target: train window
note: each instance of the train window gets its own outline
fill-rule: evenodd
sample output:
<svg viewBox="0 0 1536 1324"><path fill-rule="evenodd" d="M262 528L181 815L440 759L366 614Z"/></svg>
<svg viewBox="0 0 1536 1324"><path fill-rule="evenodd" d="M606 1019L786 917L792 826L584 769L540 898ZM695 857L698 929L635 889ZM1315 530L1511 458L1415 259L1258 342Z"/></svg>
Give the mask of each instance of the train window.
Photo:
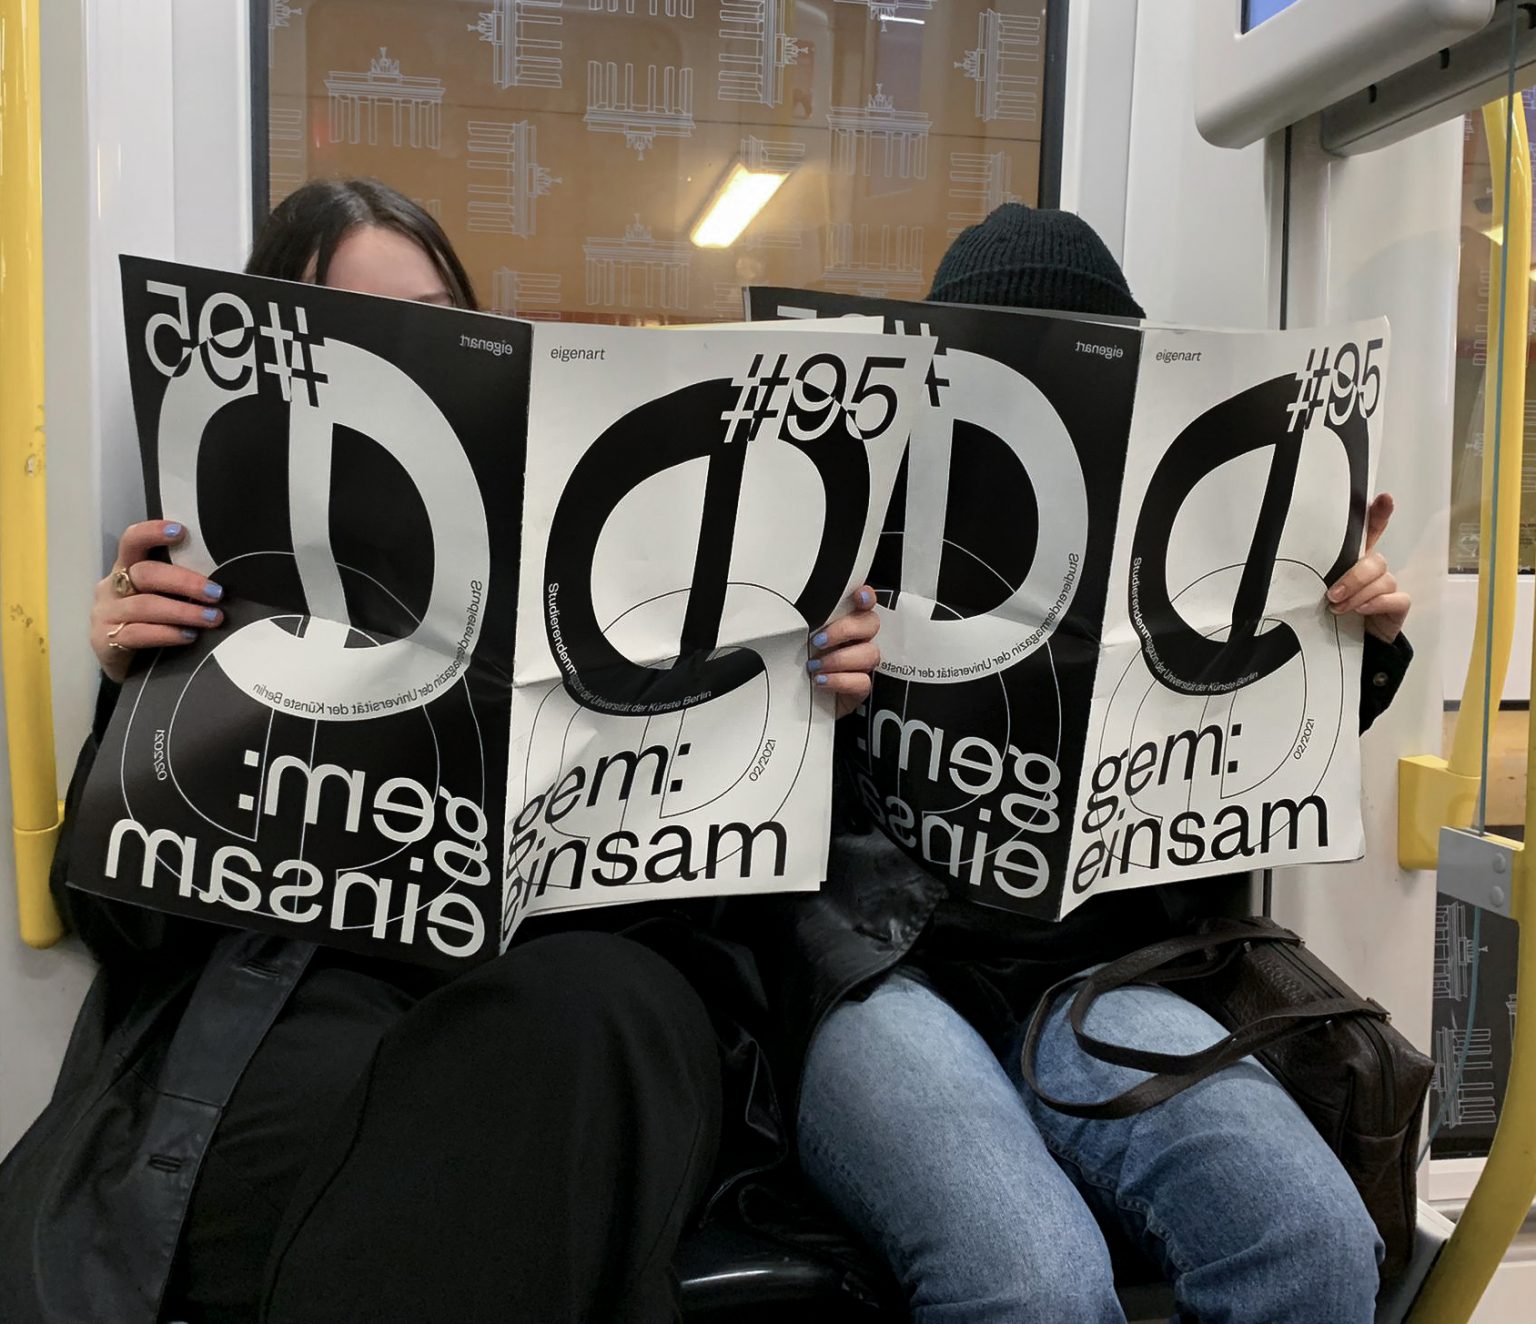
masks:
<svg viewBox="0 0 1536 1324"><path fill-rule="evenodd" d="M1518 542L1514 620L1530 622L1536 552L1536 443L1536 376L1531 370L1529 323L1504 329L1527 342L1517 358L1527 366L1522 381L1500 379L1499 364L1499 294L1505 245L1502 175L1507 166L1503 147L1490 143L1483 114L1470 114L1464 121L1461 197L1461 256L1457 304L1448 567L1445 595L1446 635L1464 642L1448 668L1443 753L1454 760L1458 744L1485 768L1482 820L1489 832L1508 838L1522 837L1528 764L1529 636L1516 628L1503 695L1495 693L1487 714L1459 709L1465 665L1477 627L1478 575L1485 535L1493 531L1484 510L1511 484L1527 495L1523 508L1513 494L1519 533L1498 535L1500 541ZM1437 1070L1431 1098L1435 1158L1477 1158L1489 1152L1509 1074L1517 1002L1515 965L1519 930L1514 920L1442 894L1437 897L1433 978L1433 1050ZM1524 409L1502 411L1507 424L1497 479L1484 468L1493 464L1495 411L1490 405L1517 388L1523 393ZM1516 98L1529 138L1536 137L1536 94L1527 89ZM1511 509L1506 496L1501 509L1507 519ZM1505 575L1511 563L1505 560L1496 573Z"/></svg>
<svg viewBox="0 0 1536 1324"><path fill-rule="evenodd" d="M1052 203L1059 174L1059 98L1065 39L1063 0L407 0L266 0L266 22L255 29L257 206L276 202L307 178L377 175L418 200L441 221L465 259L483 301L498 311L533 318L633 323L740 317L742 285L755 282L921 298L950 237L1006 200Z"/></svg>

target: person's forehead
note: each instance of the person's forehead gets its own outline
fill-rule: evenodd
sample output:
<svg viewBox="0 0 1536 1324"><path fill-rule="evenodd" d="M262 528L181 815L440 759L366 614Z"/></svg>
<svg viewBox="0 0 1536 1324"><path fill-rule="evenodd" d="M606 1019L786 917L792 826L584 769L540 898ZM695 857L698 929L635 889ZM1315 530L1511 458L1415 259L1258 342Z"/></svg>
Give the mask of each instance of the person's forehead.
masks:
<svg viewBox="0 0 1536 1324"><path fill-rule="evenodd" d="M327 274L327 284L336 287L413 299L430 297L444 291L444 280L433 260L415 240L394 230L371 226L357 228L344 237L332 257Z"/></svg>

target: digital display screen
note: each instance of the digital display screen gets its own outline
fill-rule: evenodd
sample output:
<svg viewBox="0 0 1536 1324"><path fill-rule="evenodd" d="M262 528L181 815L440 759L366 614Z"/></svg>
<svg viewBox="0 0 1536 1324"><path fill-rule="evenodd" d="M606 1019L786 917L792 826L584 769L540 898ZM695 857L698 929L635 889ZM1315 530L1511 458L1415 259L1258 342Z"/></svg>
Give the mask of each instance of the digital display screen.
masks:
<svg viewBox="0 0 1536 1324"><path fill-rule="evenodd" d="M1297 3L1299 0L1243 0L1242 30L1246 33Z"/></svg>

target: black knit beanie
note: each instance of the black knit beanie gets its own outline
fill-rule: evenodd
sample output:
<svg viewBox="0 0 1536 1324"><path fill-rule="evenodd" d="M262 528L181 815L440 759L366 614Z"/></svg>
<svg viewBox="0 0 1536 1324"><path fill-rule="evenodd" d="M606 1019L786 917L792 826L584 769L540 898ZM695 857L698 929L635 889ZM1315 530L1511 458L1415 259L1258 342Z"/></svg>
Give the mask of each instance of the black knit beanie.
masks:
<svg viewBox="0 0 1536 1324"><path fill-rule="evenodd" d="M1141 318L1146 314L1133 297L1121 269L1096 232L1076 214L1058 210L1034 209L1017 202L999 206L982 222L962 231L940 261L929 298L934 301Z"/></svg>

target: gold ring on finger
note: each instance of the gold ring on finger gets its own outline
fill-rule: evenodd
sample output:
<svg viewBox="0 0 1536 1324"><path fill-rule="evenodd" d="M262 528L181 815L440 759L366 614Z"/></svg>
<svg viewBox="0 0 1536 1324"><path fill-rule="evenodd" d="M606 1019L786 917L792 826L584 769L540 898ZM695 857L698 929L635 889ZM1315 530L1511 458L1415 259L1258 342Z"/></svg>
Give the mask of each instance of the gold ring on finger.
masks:
<svg viewBox="0 0 1536 1324"><path fill-rule="evenodd" d="M137 588L132 578L129 567L123 566L118 566L112 571L111 580L114 593L120 597L132 596L138 592Z"/></svg>

